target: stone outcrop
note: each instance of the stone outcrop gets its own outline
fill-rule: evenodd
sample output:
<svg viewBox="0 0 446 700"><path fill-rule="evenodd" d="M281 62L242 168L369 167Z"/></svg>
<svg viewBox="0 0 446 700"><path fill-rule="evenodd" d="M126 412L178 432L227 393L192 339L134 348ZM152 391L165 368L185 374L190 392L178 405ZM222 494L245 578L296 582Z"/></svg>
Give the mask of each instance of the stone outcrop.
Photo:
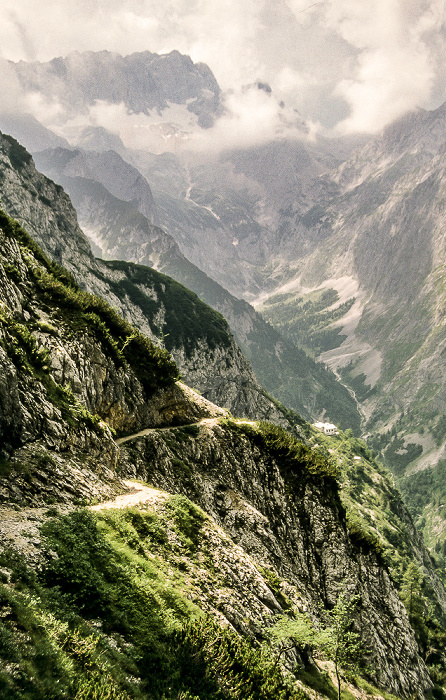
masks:
<svg viewBox="0 0 446 700"><path fill-rule="evenodd" d="M201 426L197 436L188 438L180 431L154 432L120 446L119 470L122 474L146 480L160 488L185 494L205 510L257 564L273 571L292 585L301 603L316 619L323 620L323 609L334 605L341 589L361 596L361 604L356 624L368 653L368 659L376 681L400 697L405 697L414 692L422 694L430 685L428 674L417 652L417 645L408 624L407 614L386 571L375 555L356 548L348 537L344 514L334 482L302 473L299 479L299 487L290 487L282 472L280 463L257 447L253 439L236 432L229 425ZM243 627L243 617L241 613L229 619L236 628Z"/></svg>

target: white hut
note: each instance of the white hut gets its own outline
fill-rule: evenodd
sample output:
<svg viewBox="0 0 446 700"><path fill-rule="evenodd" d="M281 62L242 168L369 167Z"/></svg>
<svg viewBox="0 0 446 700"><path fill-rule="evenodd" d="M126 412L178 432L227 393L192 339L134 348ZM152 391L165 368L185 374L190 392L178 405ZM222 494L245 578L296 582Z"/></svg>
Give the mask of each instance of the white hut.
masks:
<svg viewBox="0 0 446 700"><path fill-rule="evenodd" d="M315 428L316 428L322 432L327 435L335 435L339 434L339 432L336 425L335 425L331 423L315 422L317 423L313 424Z"/></svg>

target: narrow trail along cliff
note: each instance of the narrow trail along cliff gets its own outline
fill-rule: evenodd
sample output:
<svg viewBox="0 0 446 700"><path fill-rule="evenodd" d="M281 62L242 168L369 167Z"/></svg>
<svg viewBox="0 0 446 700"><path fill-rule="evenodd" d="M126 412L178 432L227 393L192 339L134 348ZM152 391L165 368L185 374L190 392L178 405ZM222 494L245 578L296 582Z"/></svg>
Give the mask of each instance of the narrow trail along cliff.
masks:
<svg viewBox="0 0 446 700"><path fill-rule="evenodd" d="M219 418L206 418L193 423L189 423L184 425L176 426L169 426L160 428L158 427L150 427L136 433L116 439L116 443L118 446L134 439L148 435L153 432L166 431L182 428L194 426L204 426L202 425L213 426L218 423Z"/></svg>
<svg viewBox="0 0 446 700"><path fill-rule="evenodd" d="M156 502L165 501L170 495L168 492L153 488L141 483L124 479L122 483L126 485L130 491L120 495L111 500L100 503L90 507L91 510L98 511L108 509L121 509L142 504L154 505ZM185 425L180 426L157 428L147 428L134 434L123 437L116 440L116 445L122 445L134 439L140 438L155 432L174 430L180 428L195 426L199 427L202 426L213 427L218 424L219 418L206 418L199 421ZM240 422L254 424L252 421L238 421Z"/></svg>
<svg viewBox="0 0 446 700"><path fill-rule="evenodd" d="M120 495L114 499L90 507L91 510L98 511L108 509L121 509L135 506L141 504L146 504L153 505L157 502L166 500L171 494L130 480L124 480L123 482L130 490L130 491Z"/></svg>
<svg viewBox="0 0 446 700"><path fill-rule="evenodd" d="M129 491L111 500L100 503L90 507L91 510L98 511L108 509L121 509L142 504L149 505L153 505L157 502L164 501L171 495L168 492L153 488L141 483L129 480L123 480L123 484L128 487ZM215 426L218 422L219 418L206 418L196 422L187 424L187 426L171 426L160 428L148 428L133 434L117 439L115 444L120 445L155 432L166 431L193 426L206 426L210 427Z"/></svg>

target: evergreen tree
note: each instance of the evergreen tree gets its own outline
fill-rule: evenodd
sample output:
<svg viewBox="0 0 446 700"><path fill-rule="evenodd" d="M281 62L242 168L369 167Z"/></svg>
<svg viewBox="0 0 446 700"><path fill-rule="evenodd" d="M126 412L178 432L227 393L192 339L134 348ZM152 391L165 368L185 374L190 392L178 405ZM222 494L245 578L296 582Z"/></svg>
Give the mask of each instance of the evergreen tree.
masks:
<svg viewBox="0 0 446 700"><path fill-rule="evenodd" d="M357 669L362 652L360 639L360 635L352 629L354 613L360 598L358 595L348 597L345 593L341 593L338 598L335 606L329 613L331 624L320 634L319 643L320 647L329 658L333 660L334 664L338 688L338 700L341 700L341 687L340 668L348 669L353 671Z"/></svg>
<svg viewBox="0 0 446 700"><path fill-rule="evenodd" d="M341 698L341 684L340 669L356 670L362 654L362 650L359 634L353 630L353 618L359 599L358 595L348 597L345 593L341 593L338 597L336 604L328 614L331 623L322 630L316 629L308 617L301 614L292 619L283 616L270 630L269 636L278 647L277 665L283 653L295 647L302 649L306 646L321 651L334 662L338 691L338 700Z"/></svg>

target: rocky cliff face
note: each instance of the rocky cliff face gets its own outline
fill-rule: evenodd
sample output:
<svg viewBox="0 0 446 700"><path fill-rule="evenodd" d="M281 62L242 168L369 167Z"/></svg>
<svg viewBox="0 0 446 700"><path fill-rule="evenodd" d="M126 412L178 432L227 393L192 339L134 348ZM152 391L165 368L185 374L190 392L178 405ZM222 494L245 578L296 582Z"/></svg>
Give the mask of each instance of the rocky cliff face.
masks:
<svg viewBox="0 0 446 700"><path fill-rule="evenodd" d="M388 466L412 485L416 471L445 463L443 346L442 321L444 306L443 167L445 106L432 112L418 111L399 120L380 135L349 154L327 142L287 145L276 143L242 152L185 160L171 154L150 155L126 151L121 143L114 144L117 150L136 165L152 185L161 221L192 258L229 288L259 304L273 293L297 295L286 304L269 308L268 321L281 317L275 328L295 344L301 328L294 323L293 303L303 295L304 303L325 292L338 294L338 307L346 302L350 313L339 312L334 325L330 308L316 318L312 342L305 346L342 378L361 404L364 430L370 433ZM260 356L255 373L271 393L303 413L300 392L291 398L286 387L294 384L288 365L280 373L265 373ZM352 412L340 419L318 401L308 408L314 416L325 409L332 421L353 426ZM32 75L36 85L48 67L20 66L25 85ZM86 91L81 101L84 109L92 86L78 84L77 89ZM283 341L278 341L269 359L282 356ZM421 524L425 515L431 521L431 504L427 504L429 512L418 509ZM85 56L85 66L90 70L95 58ZM329 342L320 345L320 328ZM249 348L241 336L237 339L247 353ZM222 272L221 257L229 261ZM166 111L164 127L168 130L169 118ZM90 232L97 235L98 221ZM108 63L98 56L98 64Z"/></svg>
<svg viewBox="0 0 446 700"><path fill-rule="evenodd" d="M202 426L194 439L181 439L181 447L174 430L165 435L154 431L150 435L127 443L121 447L119 468L126 475L145 479L168 491L178 489L203 507L258 564L276 572L294 588L295 594L315 616L321 608L333 605L343 585L361 595L360 625L361 633L376 671L376 680L399 696L406 695L410 686L427 683L427 675L417 659L416 646L405 628L405 613L388 577L374 556L353 548L346 532L344 517L334 482L318 477L308 479L303 471L291 485L281 463L256 445L256 432L246 435L229 426L220 425L213 427ZM229 619L236 628L242 628L241 613L233 618L228 610ZM393 664L401 664L397 675L392 670ZM219 611L225 613L224 604Z"/></svg>
<svg viewBox="0 0 446 700"><path fill-rule="evenodd" d="M34 256L25 239L15 233L13 225L3 216L0 253L1 275L1 384L0 439L2 454L2 502L35 503L35 499L61 499L113 492L119 484L114 473L117 454L110 428L119 432L133 431L152 424L168 424L173 421L188 422L221 412L204 400L191 399L191 392L175 383L176 369L165 352L153 347L155 369L166 377L159 383L156 379L151 388L147 373L149 356L144 369L131 366L120 352L110 333L113 315L106 320L94 314L101 310L82 311L81 293L65 286L38 252ZM122 326L119 332L125 336L127 327Z"/></svg>
<svg viewBox="0 0 446 700"><path fill-rule="evenodd" d="M431 685L403 607L385 569L375 555L351 540L330 464L305 448L296 462L288 447L283 454L256 425L226 421L222 410L175 383L175 368L167 355L140 337L105 304L77 288L63 270L54 266L19 227L5 217L1 221L0 270L1 320L0 377L2 467L1 492L2 505L36 506L111 495L122 486L121 477L141 477L170 492L187 494L220 524L238 546L225 575L237 579L230 597L205 586L195 598L241 633L269 622L269 609L277 613L281 607L261 567L287 582L284 590L317 620L324 621L323 609L332 605L343 586L360 595L361 605L355 624L367 647L375 681L404 697L414 694L422 697ZM116 444L110 428L124 434L151 427L145 437L125 437ZM247 603L239 575L250 581ZM3 508L3 520L17 517ZM187 427L156 430L184 422ZM3 521L2 532L10 532ZM246 620L247 609L253 619Z"/></svg>
<svg viewBox="0 0 446 700"><path fill-rule="evenodd" d="M110 496L122 486L122 476L150 478L153 483L193 497L250 554L242 557L247 565L224 570L232 578L239 568L252 585L247 606L259 627L267 618L267 608L279 611L278 593L257 566L292 581L279 586L320 622L324 616L317 606L331 607L345 581L348 592L359 591L362 603L355 624L368 646L377 681L404 697L412 693L423 697L431 686L406 616L383 564L364 539L351 537L335 481L323 474L307 474L301 461L296 475L287 470L287 461L265 442L264 429L241 423L215 422L222 412L175 383L175 369L166 356L151 348L157 369L141 360L141 347L150 348L98 300L83 296L66 274L53 267L18 230L2 219L1 312L1 497L4 505L39 505ZM411 162L398 131L387 134L393 160L388 172L385 154L380 158L381 173L369 175L370 153L380 152L379 142L365 150L367 167L358 160L329 181L318 181L325 208L305 211L306 195L284 217L301 231L313 231L325 254L303 257L290 238L286 250L297 254L298 265L306 265L304 282L321 285L320 269L344 278L352 262L367 269L367 241L372 235L377 267L367 280L371 285L393 254L398 265L405 266L407 248L397 241L386 214L397 212L407 224L409 246L418 250L425 270L432 259L440 264L434 276L428 274L419 292L424 305L435 299L435 323L441 322L443 290L443 238L431 236L427 253L421 247L426 238L410 227L410 220L417 206L429 225L413 217L422 234L441 231L442 151L437 145L442 117L438 112L432 138L426 139L430 158ZM28 153L6 136L1 143L2 204L39 238L49 254L69 267L88 289L104 296L155 339L162 337L177 355L192 380L207 381L202 354L207 352L211 371L227 364L219 392L225 395L243 365L217 318L189 343L180 334L185 321L207 318L197 301L190 298L180 323L171 318L174 307L167 303L167 281L132 264L99 263L93 259L66 196L55 185L36 173ZM428 338L427 354L421 354L419 379L424 385L415 399L442 406L438 388L441 375L430 364L436 350L440 358L444 342L439 331L432 332L430 323L415 321L409 330L415 340ZM383 307L368 305L374 325L355 327L356 337L396 339L397 356L388 358L388 373L414 349L405 347L404 320L388 314L383 326L376 322ZM212 591L201 595L202 605L245 634L250 626L243 618L243 582L238 581L234 603ZM246 397L238 384L230 405L249 406L255 415L272 415L271 402L261 407L258 390L248 380ZM391 418L397 403L414 393L401 373L396 385L387 384ZM376 293L406 297L412 286L394 290L398 277L376 284ZM150 425L148 435L116 444L109 426L125 433L139 432ZM404 459L410 451L397 434L393 457ZM359 215L363 216L353 243L347 233ZM178 423L195 423L205 417L212 423L157 430ZM410 519L401 502L396 509L409 532ZM415 541L417 562L427 561L421 542ZM334 211L334 195L341 198L345 220ZM419 310L418 299L410 298L409 308L415 319ZM338 243L352 242L347 256L339 255ZM248 337L253 330L245 315L239 322ZM397 204L385 199L389 180ZM281 281L289 278L290 270L279 267ZM418 166L422 169L422 183L413 174ZM441 449L441 421L435 424ZM379 495L378 483L373 479L373 496ZM205 392L216 391L209 381ZM282 229L285 239L293 227ZM404 269L413 274L412 261ZM433 209L440 218L429 219ZM390 541L396 532L392 523Z"/></svg>
<svg viewBox="0 0 446 700"><path fill-rule="evenodd" d="M17 142L2 136L1 163L2 188L0 202L8 214L17 218L37 240L47 254L70 271L84 288L105 298L129 320L159 344L165 335L164 316L175 316L176 335L172 333L166 339L169 349L177 359L181 371L190 384L214 401L220 401L235 414L256 417L263 416L287 423L282 414L264 394L246 360L236 345L224 320L187 290L179 291L179 285L165 277L145 268L123 264L120 268L95 260L87 240L78 225L75 212L68 197L59 187L35 170L31 157ZM193 320L193 334L180 333L178 328L189 329ZM182 303L175 305L175 298L181 295ZM187 334L188 340L187 349L182 345ZM209 377L219 378L215 383ZM216 345L217 335L220 347ZM165 295L166 288L169 300Z"/></svg>

